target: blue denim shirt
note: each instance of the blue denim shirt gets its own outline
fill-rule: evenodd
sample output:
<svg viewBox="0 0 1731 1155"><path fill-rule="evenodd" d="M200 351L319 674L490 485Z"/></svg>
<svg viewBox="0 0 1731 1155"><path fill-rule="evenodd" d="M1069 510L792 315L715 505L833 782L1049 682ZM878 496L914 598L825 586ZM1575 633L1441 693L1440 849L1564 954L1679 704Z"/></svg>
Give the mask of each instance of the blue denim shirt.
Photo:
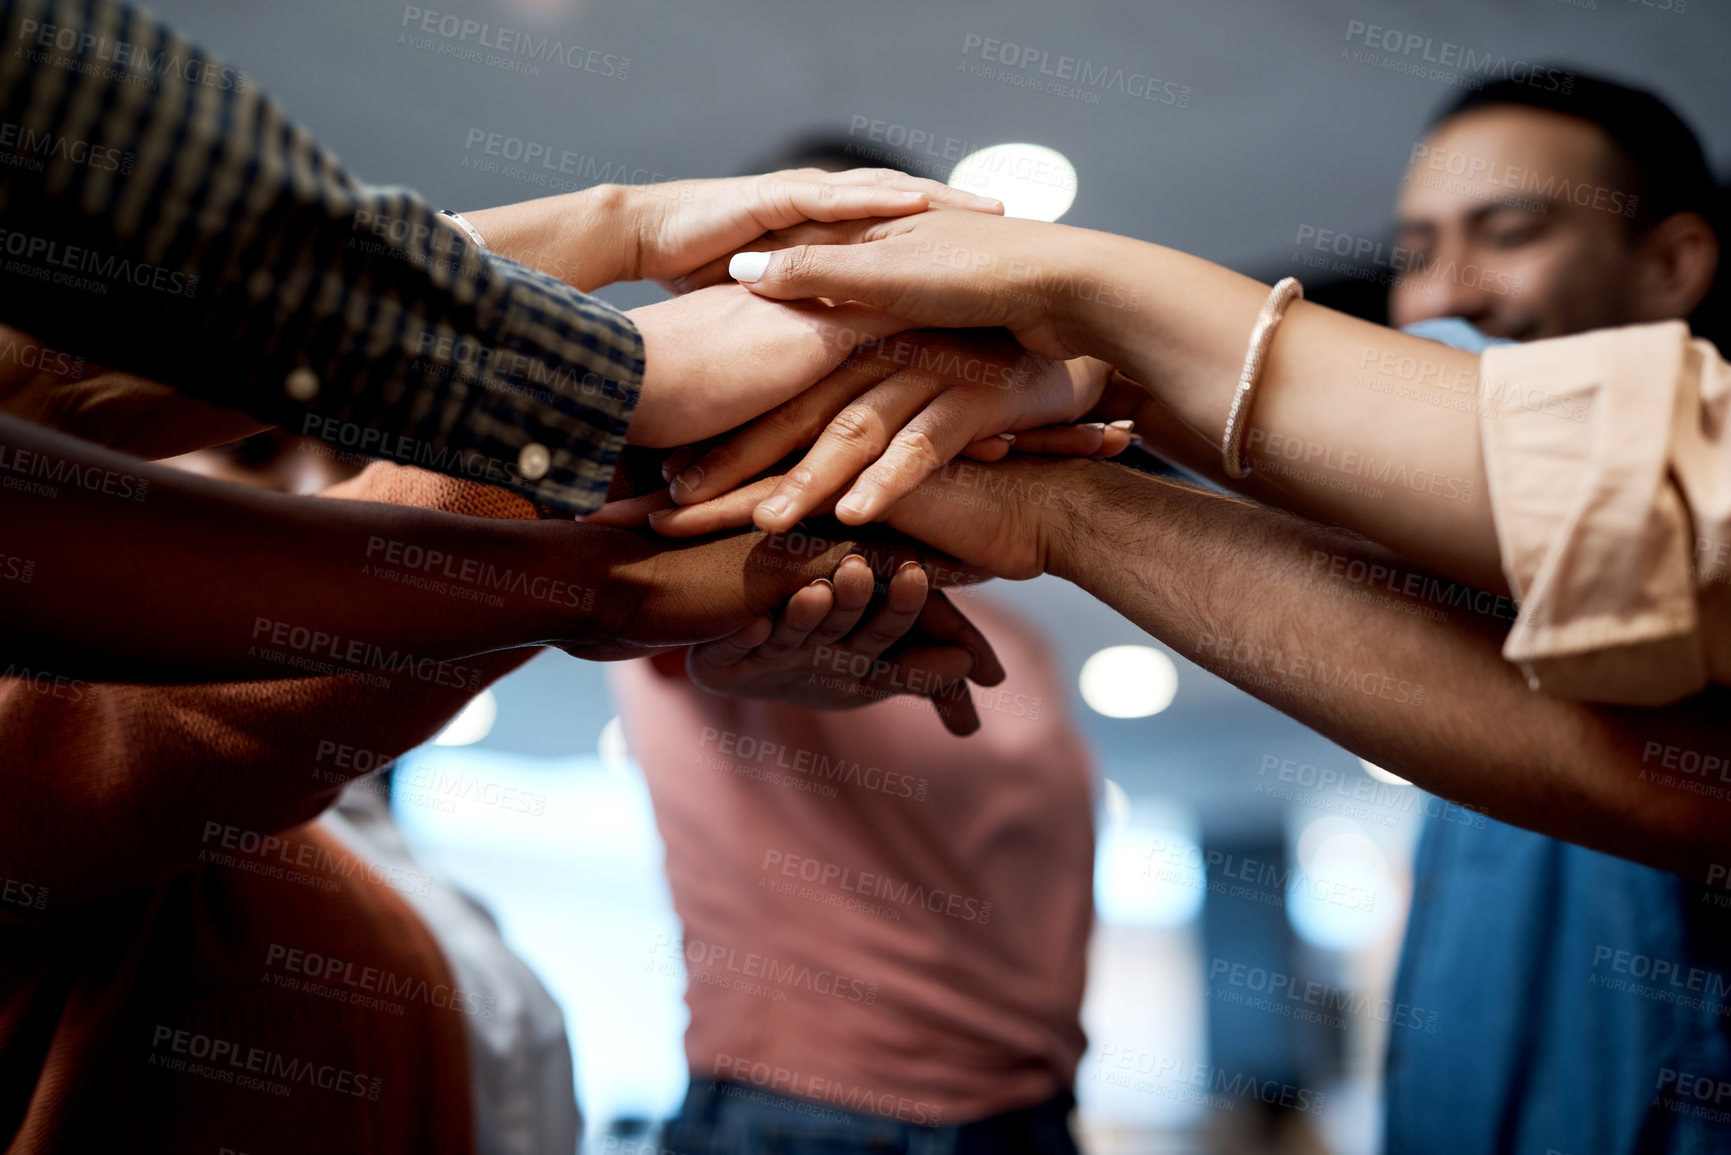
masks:
<svg viewBox="0 0 1731 1155"><path fill-rule="evenodd" d="M1396 1001L1437 1011L1437 1033L1393 1032L1387 1062L1385 1149L1390 1155L1488 1153L1587 1155L1633 1152L1731 1152L1731 893L1487 819L1478 825L1431 823L1418 846L1412 907L1396 983ZM1491 343L1464 321L1431 322L1408 330L1478 352Z"/></svg>

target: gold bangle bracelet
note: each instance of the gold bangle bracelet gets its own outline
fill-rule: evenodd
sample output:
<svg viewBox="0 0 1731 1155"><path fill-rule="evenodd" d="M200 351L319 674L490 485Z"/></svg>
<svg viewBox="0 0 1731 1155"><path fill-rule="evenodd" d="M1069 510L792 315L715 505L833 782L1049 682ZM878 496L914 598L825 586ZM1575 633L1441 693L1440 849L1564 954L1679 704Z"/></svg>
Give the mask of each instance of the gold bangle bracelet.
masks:
<svg viewBox="0 0 1731 1155"><path fill-rule="evenodd" d="M1303 297L1303 287L1296 278L1288 276L1274 286L1263 306L1256 323L1226 423L1222 441L1223 462L1227 476L1237 479L1247 477L1251 470L1245 459L1244 446L1249 426L1249 416L1267 352L1275 331L1292 301Z"/></svg>

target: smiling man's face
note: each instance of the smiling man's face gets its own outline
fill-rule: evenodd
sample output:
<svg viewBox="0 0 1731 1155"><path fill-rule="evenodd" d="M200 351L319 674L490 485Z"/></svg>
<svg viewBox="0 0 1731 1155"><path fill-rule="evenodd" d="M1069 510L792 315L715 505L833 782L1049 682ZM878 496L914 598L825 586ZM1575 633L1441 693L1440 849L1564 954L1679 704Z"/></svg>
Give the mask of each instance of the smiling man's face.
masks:
<svg viewBox="0 0 1731 1155"><path fill-rule="evenodd" d="M1397 205L1397 244L1411 252L1410 262L1390 292L1391 322L1401 326L1436 317L1463 316L1489 336L1529 340L1654 319L1634 289L1641 244L1629 216L1635 196L1609 137L1592 123L1548 111L1518 106L1490 106L1467 111L1442 123L1414 152Z"/></svg>

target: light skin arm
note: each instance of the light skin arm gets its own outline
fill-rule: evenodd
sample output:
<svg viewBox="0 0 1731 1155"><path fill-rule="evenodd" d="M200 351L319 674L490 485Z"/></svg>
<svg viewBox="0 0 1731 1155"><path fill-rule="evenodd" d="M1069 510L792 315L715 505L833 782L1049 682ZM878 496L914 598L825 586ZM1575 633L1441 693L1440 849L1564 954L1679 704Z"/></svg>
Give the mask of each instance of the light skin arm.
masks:
<svg viewBox="0 0 1731 1155"><path fill-rule="evenodd" d="M919 325L1004 325L1034 352L1057 359L1089 355L1118 366L1183 423L1218 447L1255 321L1269 287L1188 254L1112 234L978 214L937 211L902 220L789 229L748 287L779 299L821 296L871 303ZM1476 398L1478 357L1298 301L1290 309L1269 350L1252 414L1251 461L1264 467L1262 481L1306 512L1383 542L1426 565L1491 590L1505 588L1484 482L1477 418L1470 404L1458 409L1422 403L1362 383L1421 371L1455 396ZM910 473L899 486L868 476L854 488L866 499L858 512L841 514L850 523L872 519L919 481ZM1375 482L1384 465L1405 484Z"/></svg>
<svg viewBox="0 0 1731 1155"><path fill-rule="evenodd" d="M746 177L630 185L606 184L576 192L463 213L494 252L556 276L586 293L620 281L653 280L678 293L727 281L726 256L765 234L806 221L832 222L915 213L933 205L1001 214L1002 203L888 169L861 169L836 173L804 168Z"/></svg>

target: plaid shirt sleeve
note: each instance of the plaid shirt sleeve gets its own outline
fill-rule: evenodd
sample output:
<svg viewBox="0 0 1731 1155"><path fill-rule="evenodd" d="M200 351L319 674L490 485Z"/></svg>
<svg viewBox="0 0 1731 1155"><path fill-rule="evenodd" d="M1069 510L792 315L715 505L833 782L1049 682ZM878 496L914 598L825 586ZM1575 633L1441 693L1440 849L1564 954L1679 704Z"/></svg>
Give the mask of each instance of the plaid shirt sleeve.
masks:
<svg viewBox="0 0 1731 1155"><path fill-rule="evenodd" d="M476 247L410 191L362 186L256 90L247 75L213 61L145 15L110 0L2 0L0 21L0 319L63 349L360 453L503 486L559 510L585 512L603 501L642 379L642 340L625 315L546 275Z"/></svg>

